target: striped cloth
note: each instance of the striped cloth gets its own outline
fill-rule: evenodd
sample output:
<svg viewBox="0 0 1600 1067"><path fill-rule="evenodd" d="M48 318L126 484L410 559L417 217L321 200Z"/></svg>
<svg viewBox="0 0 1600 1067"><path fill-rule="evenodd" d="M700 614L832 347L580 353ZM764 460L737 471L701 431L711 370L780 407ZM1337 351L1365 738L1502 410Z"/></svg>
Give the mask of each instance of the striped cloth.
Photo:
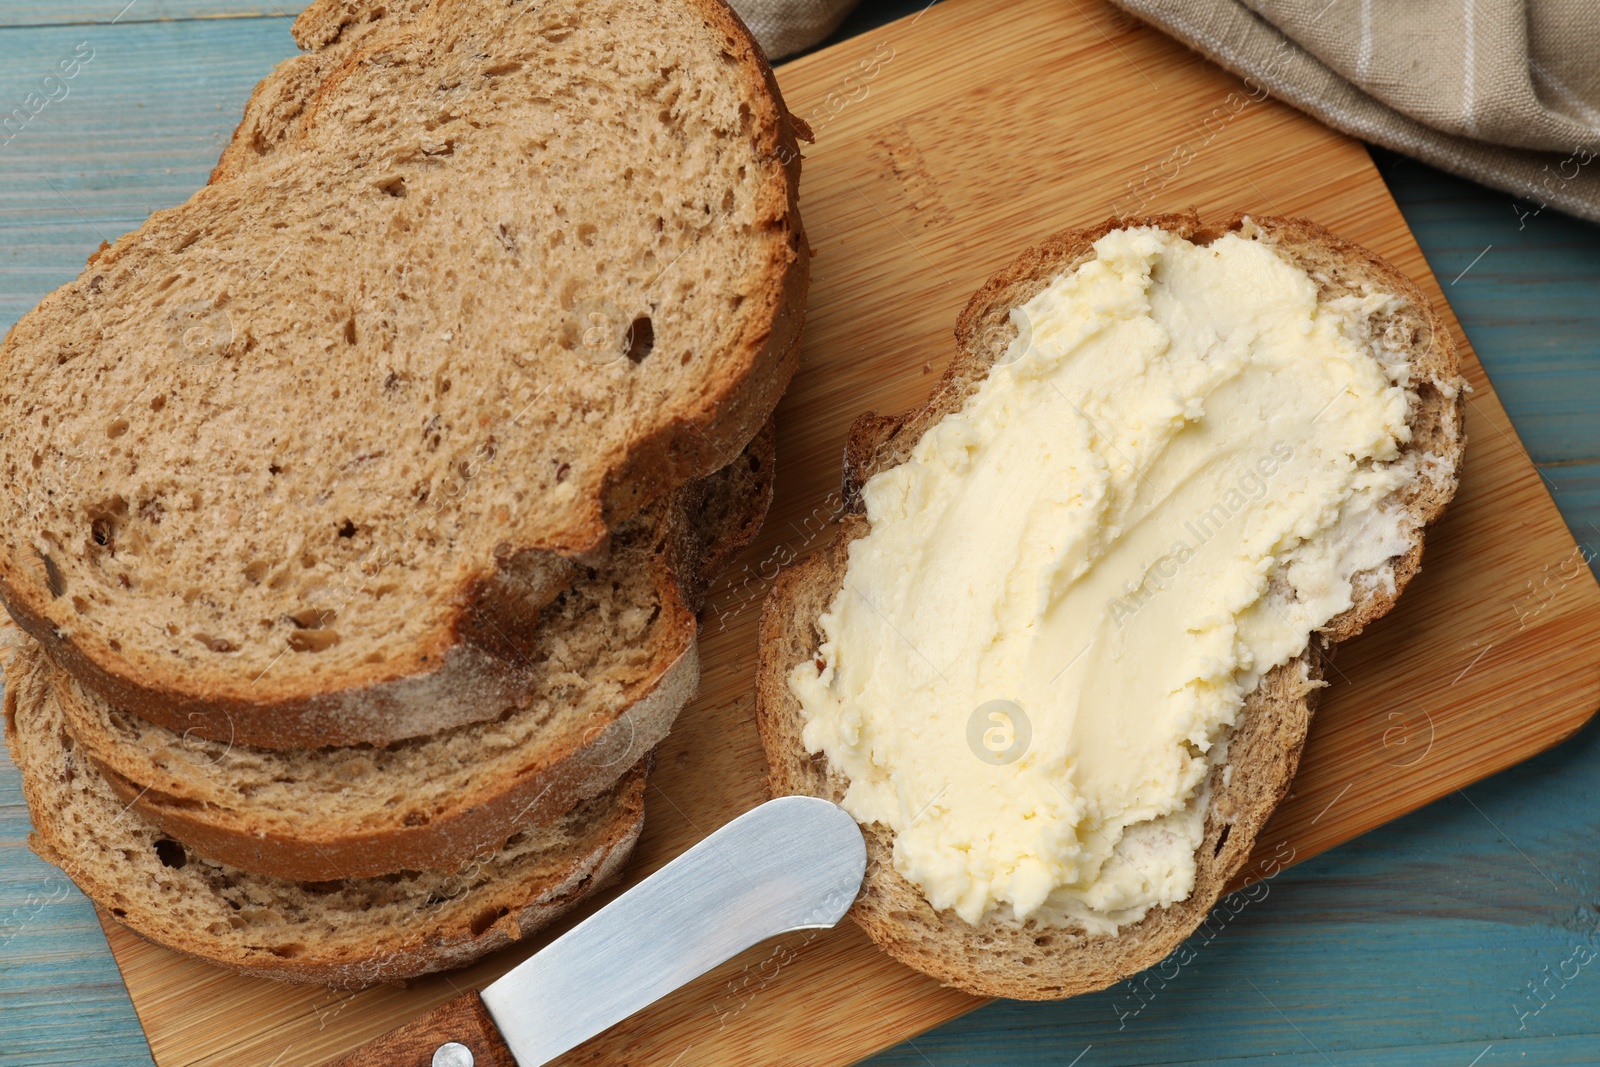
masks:
<svg viewBox="0 0 1600 1067"><path fill-rule="evenodd" d="M1600 222L1600 3L1595 0L1113 0L1119 6L1177 38L1280 99L1353 136L1382 145L1513 195L1508 207L1522 225L1548 207Z"/></svg>
<svg viewBox="0 0 1600 1067"><path fill-rule="evenodd" d="M856 4L857 0L730 0L770 59L775 60L814 45L832 33Z"/></svg>

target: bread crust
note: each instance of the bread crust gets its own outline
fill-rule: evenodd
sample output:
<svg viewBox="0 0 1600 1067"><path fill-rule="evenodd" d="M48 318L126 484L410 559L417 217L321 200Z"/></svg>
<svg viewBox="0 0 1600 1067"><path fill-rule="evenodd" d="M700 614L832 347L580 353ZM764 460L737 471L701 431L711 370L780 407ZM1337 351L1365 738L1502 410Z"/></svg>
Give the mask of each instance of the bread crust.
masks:
<svg viewBox="0 0 1600 1067"><path fill-rule="evenodd" d="M571 841L519 862L486 861L497 876L447 900L430 900L422 892L404 919L371 936L357 936L339 927L336 914L322 921L270 922L246 936L221 936L187 922L175 910L151 905L145 885L159 878L165 861L135 849L119 864L80 849L57 820L88 817L118 823L118 803L107 789L73 779L98 774L93 764L77 756L63 720L47 706L48 676L9 670L4 701L7 741L36 827L28 842L40 857L62 869L94 901L124 925L149 941L246 975L354 989L461 966L527 936L609 883L622 870L642 828L647 759L629 770L611 794L594 804ZM270 901L275 894L294 891L283 879L232 872L232 885L253 887L250 898ZM133 845L157 842L161 834L139 822L126 830ZM219 902L212 910L227 915L230 907Z"/></svg>
<svg viewBox="0 0 1600 1067"><path fill-rule="evenodd" d="M697 691L700 677L695 612L706 587L759 528L771 498L775 437L770 422L734 464L709 478L682 487L652 537L665 548L642 565L657 569L654 583L662 615L652 661L604 719L593 719L563 747L513 752L481 768L466 790L449 794L442 809L396 802L380 812L346 813L307 821L248 795L231 795L212 778L225 773L231 748L217 754L214 764L174 769L168 759L112 732L106 713L64 673L44 667L74 737L124 803L137 814L202 855L241 869L294 879L320 881L433 868L454 869L499 846L520 828L545 824L606 789L664 739L677 715ZM39 658L35 648L17 653L24 660ZM166 738L168 748L183 747L184 738ZM717 496L721 506L707 510L707 495ZM437 747L435 738L413 743Z"/></svg>
<svg viewBox="0 0 1600 1067"><path fill-rule="evenodd" d="M0 602L56 663L110 703L178 732L272 749L389 743L488 719L525 691L529 676L516 639L537 623L537 610L562 591L573 560L593 564L605 560L609 529L690 479L704 476L730 462L767 421L797 367L811 257L798 210L799 138L810 132L788 113L769 65L743 23L722 0L681 0L721 37L745 84L757 152L780 163L756 205L770 221L769 259L745 304L755 309L726 363L735 369L703 390L694 404L631 442L628 451L604 477L582 521L539 544L505 543L454 591L454 615L424 638L378 662L353 667L331 680L268 671L256 678L218 675L197 681L189 672L168 669L160 656L118 647L94 632L67 633L61 626L62 608L21 557L0 554ZM309 57L294 57L256 88L242 123L220 161L212 182L223 185L245 173L264 152L247 152L255 126L245 127L284 94L312 93L294 113L295 128L284 135L290 141L315 123L317 106L339 79L384 40L383 20L353 36L320 80L286 78L287 68ZM337 0L321 0L296 22L297 39L314 43L338 42L349 22ZM89 260L104 270L145 233L143 226ZM415 19L436 15L444 0L432 0L406 9ZM88 271L70 287L88 285Z"/></svg>
<svg viewBox="0 0 1600 1067"><path fill-rule="evenodd" d="M1393 581L1357 581L1355 605L1314 635L1307 653L1271 671L1246 699L1232 733L1228 764L1214 768L1194 891L1186 900L1150 912L1112 937L989 916L975 926L930 906L920 890L894 869L892 833L876 824L863 827L868 846L868 871L851 915L874 942L907 965L972 995L1052 1000L1104 988L1163 959L1199 926L1247 861L1257 835L1289 788L1303 748L1320 683L1323 656L1388 611L1420 566L1423 527L1439 518L1456 487L1464 443L1458 357L1445 325L1416 285L1386 261L1306 220L1238 216L1214 229L1190 214L1118 219L1052 236L991 278L970 300L955 329L960 351L925 405L899 416L864 415L855 423L847 443L843 487L847 512L832 543L779 576L763 607L757 682L757 719L774 795L805 794L841 801L849 780L821 754L808 753L802 739L803 715L786 682L790 669L816 655L822 637L816 626L843 581L850 542L869 531L859 489L873 474L902 462L925 431L964 403L1015 334L1008 312L1093 255L1093 243L1111 230L1150 224L1204 244L1226 232L1255 233L1310 273L1328 297L1366 284L1406 298L1407 305L1391 328L1414 331L1411 350L1415 389L1408 449L1437 458L1395 498L1415 523L1414 545L1389 563Z"/></svg>

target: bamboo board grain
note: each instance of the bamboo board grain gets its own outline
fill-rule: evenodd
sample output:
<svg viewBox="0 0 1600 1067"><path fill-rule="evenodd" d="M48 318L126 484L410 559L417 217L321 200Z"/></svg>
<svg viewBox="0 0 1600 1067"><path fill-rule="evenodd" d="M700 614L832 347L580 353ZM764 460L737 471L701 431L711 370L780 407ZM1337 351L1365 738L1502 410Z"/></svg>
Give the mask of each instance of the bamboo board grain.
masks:
<svg viewBox="0 0 1600 1067"><path fill-rule="evenodd" d="M1174 44L1092 0L1030 0L1000 7L977 0L951 0L919 16L788 65L778 73L790 106L818 131L806 162L802 206L817 256L802 368L779 413L778 497L765 531L714 594L705 619L703 690L665 744L647 796L648 828L628 878L640 878L766 794L752 716L753 633L760 599L778 569L824 542L845 428L863 409L899 410L921 399L951 353L954 316L982 279L1051 230L1098 221L1117 209L1195 208L1216 219L1238 210L1307 215L1387 256L1439 301L1466 356L1469 450L1461 494L1429 539L1422 573L1391 616L1342 649L1292 793L1259 841L1257 875L1305 858L1531 755L1570 734L1600 705L1600 592L1363 147L1267 100ZM566 1063L843 1065L978 1005L886 959L848 923L833 932L792 936L754 950L566 1057ZM457 973L353 995L230 976L150 946L108 922L107 930L160 1067L314 1065L504 971L538 942Z"/></svg>

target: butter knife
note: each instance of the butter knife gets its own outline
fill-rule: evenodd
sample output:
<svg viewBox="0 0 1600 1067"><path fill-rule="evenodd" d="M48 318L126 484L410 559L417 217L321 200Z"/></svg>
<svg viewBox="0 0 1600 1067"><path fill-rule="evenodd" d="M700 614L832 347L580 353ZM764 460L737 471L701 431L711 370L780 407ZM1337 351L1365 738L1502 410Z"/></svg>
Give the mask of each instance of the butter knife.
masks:
<svg viewBox="0 0 1600 1067"><path fill-rule="evenodd" d="M866 863L864 840L854 818L833 803L811 797L791 796L774 799L732 820L481 991L468 992L423 1017L346 1054L328 1067L538 1067L761 941L788 931L832 927L844 916L859 890Z"/></svg>

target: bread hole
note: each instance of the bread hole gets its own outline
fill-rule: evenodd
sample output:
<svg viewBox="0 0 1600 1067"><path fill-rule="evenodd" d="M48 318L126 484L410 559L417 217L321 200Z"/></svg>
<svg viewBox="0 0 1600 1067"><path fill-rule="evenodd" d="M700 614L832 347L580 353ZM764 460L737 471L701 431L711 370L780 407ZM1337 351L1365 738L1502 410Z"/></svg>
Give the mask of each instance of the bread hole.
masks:
<svg viewBox="0 0 1600 1067"><path fill-rule="evenodd" d="M35 550L43 570L47 587L53 597L58 598L65 593L67 586L66 580L59 567L50 556Z"/></svg>
<svg viewBox="0 0 1600 1067"><path fill-rule="evenodd" d="M107 548L111 554L115 555L115 544L116 526L114 520L109 516L102 515L93 519L91 523L91 538L96 545Z"/></svg>
<svg viewBox="0 0 1600 1067"><path fill-rule="evenodd" d="M122 918L126 918L127 914L126 910L120 907L114 907L110 910L114 917L121 919Z"/></svg>
<svg viewBox="0 0 1600 1067"><path fill-rule="evenodd" d="M343 332L344 338L347 344L353 346L357 343L357 334L355 318L352 312L345 321Z"/></svg>
<svg viewBox="0 0 1600 1067"><path fill-rule="evenodd" d="M304 552L300 559L300 563L303 569L312 569L317 565L318 559L312 552Z"/></svg>
<svg viewBox="0 0 1600 1067"><path fill-rule="evenodd" d="M630 325L625 340L626 357L636 365L642 362L650 353L654 346L654 335L652 319L648 316L638 316Z"/></svg>
<svg viewBox="0 0 1600 1067"><path fill-rule="evenodd" d="M734 192L730 189L724 193L721 203L721 208L724 214L732 214L737 202Z"/></svg>
<svg viewBox="0 0 1600 1067"><path fill-rule="evenodd" d="M1219 854L1225 845L1229 837L1231 829L1231 822L1223 825L1213 850L1214 857Z"/></svg>
<svg viewBox="0 0 1600 1067"><path fill-rule="evenodd" d="M481 936L503 917L508 913L509 909L505 907L501 907L493 909L487 909L476 915L469 926L474 937Z"/></svg>
<svg viewBox="0 0 1600 1067"><path fill-rule="evenodd" d="M87 614L89 607L89 602L80 596L72 596L71 602L75 610L80 614Z"/></svg>
<svg viewBox="0 0 1600 1067"><path fill-rule="evenodd" d="M113 638L108 641L108 645L112 651L120 653L122 649L122 647L119 640Z"/></svg>
<svg viewBox="0 0 1600 1067"><path fill-rule="evenodd" d="M507 60L492 65L484 69L483 74L487 77L498 77L519 72L524 68L522 62L514 60Z"/></svg>
<svg viewBox="0 0 1600 1067"><path fill-rule="evenodd" d="M271 570L270 562L257 560L247 565L244 570L245 577L253 584L259 584Z"/></svg>
<svg viewBox="0 0 1600 1067"><path fill-rule="evenodd" d="M416 811L411 811L406 814L403 820L403 824L408 827L417 827L425 825L430 821L430 817L426 812Z"/></svg>
<svg viewBox="0 0 1600 1067"><path fill-rule="evenodd" d="M452 387L452 381L447 377L441 377L436 380L435 389L436 396L441 397L449 392Z"/></svg>
<svg viewBox="0 0 1600 1067"><path fill-rule="evenodd" d="M275 956L286 959L292 959L297 958L303 954L306 946L295 943L285 945L268 947L269 952Z"/></svg>
<svg viewBox="0 0 1600 1067"><path fill-rule="evenodd" d="M395 176L379 182L378 189L386 195L397 198L405 198L407 194L406 182L404 176Z"/></svg>
<svg viewBox="0 0 1600 1067"><path fill-rule="evenodd" d="M1035 947L1048 948L1055 942L1053 936L1049 935L1042 935L1034 938Z"/></svg>
<svg viewBox="0 0 1600 1067"><path fill-rule="evenodd" d="M297 630L288 635L288 645L292 651L317 653L328 649L339 643L340 637L336 630Z"/></svg>
<svg viewBox="0 0 1600 1067"><path fill-rule="evenodd" d="M591 223L581 223L577 229L577 237L580 242L587 247L592 247L598 232L598 226Z"/></svg>
<svg viewBox="0 0 1600 1067"><path fill-rule="evenodd" d="M121 436L126 433L129 428L129 421L124 418L118 418L109 424L106 429L106 434L108 438L114 439Z"/></svg>
<svg viewBox="0 0 1600 1067"><path fill-rule="evenodd" d="M280 465L273 463L275 464L269 464L268 470L269 474L275 476L281 473L283 469Z"/></svg>
<svg viewBox="0 0 1600 1067"><path fill-rule="evenodd" d="M351 520L346 519L339 528L338 533L339 538L353 538L358 529Z"/></svg>
<svg viewBox="0 0 1600 1067"><path fill-rule="evenodd" d="M154 844L154 849L158 858L163 865L172 869L181 869L188 863L187 855L183 845L172 839L163 837L156 840Z"/></svg>
<svg viewBox="0 0 1600 1067"><path fill-rule="evenodd" d="M165 394L158 394L150 401L150 409L154 412L158 412L162 410L166 404L167 398Z"/></svg>
<svg viewBox="0 0 1600 1067"><path fill-rule="evenodd" d="M38 451L34 451L31 458L31 467L36 470L41 469L43 462L42 454Z"/></svg>

